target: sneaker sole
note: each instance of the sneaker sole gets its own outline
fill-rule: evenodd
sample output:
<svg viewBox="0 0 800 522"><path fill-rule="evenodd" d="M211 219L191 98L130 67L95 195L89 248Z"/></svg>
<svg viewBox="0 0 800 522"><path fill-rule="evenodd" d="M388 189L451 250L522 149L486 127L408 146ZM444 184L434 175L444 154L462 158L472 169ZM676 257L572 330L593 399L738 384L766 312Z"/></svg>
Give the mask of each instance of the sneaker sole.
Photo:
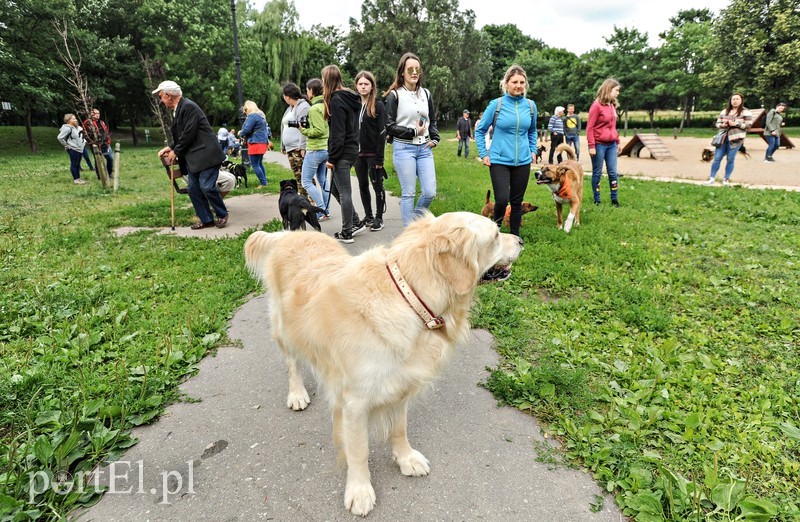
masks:
<svg viewBox="0 0 800 522"><path fill-rule="evenodd" d="M359 234L366 230L366 227L362 227L362 228L355 230L352 233L353 237L354 237Z"/></svg>
<svg viewBox="0 0 800 522"><path fill-rule="evenodd" d="M371 232L376 232L382 230L384 228L382 224L380 227L376 228L375 227L371 228L370 229Z"/></svg>

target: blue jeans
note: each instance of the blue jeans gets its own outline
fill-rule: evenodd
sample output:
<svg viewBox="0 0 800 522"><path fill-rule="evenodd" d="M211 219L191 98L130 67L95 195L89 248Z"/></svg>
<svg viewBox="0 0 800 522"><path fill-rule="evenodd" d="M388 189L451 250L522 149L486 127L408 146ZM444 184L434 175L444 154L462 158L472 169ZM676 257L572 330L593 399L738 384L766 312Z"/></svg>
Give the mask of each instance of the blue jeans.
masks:
<svg viewBox="0 0 800 522"><path fill-rule="evenodd" d="M91 147L87 145L86 145L81 153L83 158L86 162L90 170L95 170L90 159L91 156L90 151ZM79 165L80 167L80 162Z"/></svg>
<svg viewBox="0 0 800 522"><path fill-rule="evenodd" d="M462 151L462 146L464 150L464 157L468 159L469 155L469 144L470 140L468 137L463 139L459 140L458 146L458 150L457 155L460 156Z"/></svg>
<svg viewBox="0 0 800 522"><path fill-rule="evenodd" d="M721 146L716 148L713 161L711 166L710 179L714 179L719 169L723 157L727 157L724 179L728 180L733 172L736 155L745 140L740 140L733 144L726 138L724 142Z"/></svg>
<svg viewBox="0 0 800 522"><path fill-rule="evenodd" d="M617 169L618 147L616 142L605 143L597 142L595 145L596 154L591 158L592 164L592 185L594 201L599 203L601 201L599 188L599 184L602 174L604 161L609 179L611 201L617 201L618 195L618 174Z"/></svg>
<svg viewBox="0 0 800 522"><path fill-rule="evenodd" d="M400 142L395 140L393 144L393 162L401 187L401 197L400 208L403 225L407 226L417 217L421 215L423 210L428 208L436 194L436 176L432 149L426 144L417 145ZM416 187L418 177L420 185L420 196L415 207Z"/></svg>
<svg viewBox="0 0 800 522"><path fill-rule="evenodd" d="M301 184L318 207L325 209L327 215L330 196L330 192L327 183L327 169L326 164L328 157L327 150L307 150L303 160L302 169L302 177ZM313 180L316 175L318 186L314 185Z"/></svg>
<svg viewBox="0 0 800 522"><path fill-rule="evenodd" d="M216 184L219 173L219 165L204 170L197 173L189 172L187 176L188 193L196 214L202 223L209 223L214 221L209 204L218 218L222 218L228 215L227 209L217 188Z"/></svg>
<svg viewBox="0 0 800 522"><path fill-rule="evenodd" d="M114 159L114 154L112 150L111 145L107 145L105 152L101 152L105 158L106 162L107 173L109 177L113 177Z"/></svg>
<svg viewBox="0 0 800 522"><path fill-rule="evenodd" d="M262 162L263 158L263 155L250 155L250 162L254 172L258 178L262 186L266 186L267 182L266 173Z"/></svg>
<svg viewBox="0 0 800 522"><path fill-rule="evenodd" d="M576 156L579 160L580 152L580 134L576 134L572 135L569 134L565 135L566 143L574 148Z"/></svg>
<svg viewBox="0 0 800 522"><path fill-rule="evenodd" d="M771 159L775 151L779 148L780 142L780 136L764 135L767 141L768 147L766 151L765 159Z"/></svg>
<svg viewBox="0 0 800 522"><path fill-rule="evenodd" d="M73 179L76 180L80 178L80 164L82 156L82 153L71 149L66 149L70 159L70 169Z"/></svg>

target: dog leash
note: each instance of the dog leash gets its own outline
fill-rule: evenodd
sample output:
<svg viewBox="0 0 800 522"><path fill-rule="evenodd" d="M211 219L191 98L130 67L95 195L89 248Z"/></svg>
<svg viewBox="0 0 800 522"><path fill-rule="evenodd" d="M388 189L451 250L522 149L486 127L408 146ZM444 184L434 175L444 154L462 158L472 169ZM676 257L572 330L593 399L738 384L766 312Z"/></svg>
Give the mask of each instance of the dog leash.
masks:
<svg viewBox="0 0 800 522"><path fill-rule="evenodd" d="M400 270L396 262L387 262L386 267L393 282L400 293L411 307L423 321L428 329L433 330L441 328L446 325L442 316L434 317L433 313L421 299L416 294L401 274Z"/></svg>

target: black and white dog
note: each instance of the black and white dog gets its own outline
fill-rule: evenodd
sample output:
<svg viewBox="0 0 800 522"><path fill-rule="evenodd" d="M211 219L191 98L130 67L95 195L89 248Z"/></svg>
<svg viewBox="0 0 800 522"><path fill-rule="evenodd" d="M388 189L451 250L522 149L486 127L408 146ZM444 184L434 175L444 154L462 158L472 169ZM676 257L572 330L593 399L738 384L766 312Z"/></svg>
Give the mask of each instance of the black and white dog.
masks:
<svg viewBox="0 0 800 522"><path fill-rule="evenodd" d="M322 231L317 217L317 213L324 213L323 209L312 205L308 199L298 193L298 187L296 179L288 179L280 181L279 209L281 216L284 230L306 230L306 223L310 224L316 231Z"/></svg>
<svg viewBox="0 0 800 522"><path fill-rule="evenodd" d="M248 187L247 168L242 164L237 164L227 160L222 163L221 168L231 173L236 179L236 187L241 187L242 183L246 189Z"/></svg>

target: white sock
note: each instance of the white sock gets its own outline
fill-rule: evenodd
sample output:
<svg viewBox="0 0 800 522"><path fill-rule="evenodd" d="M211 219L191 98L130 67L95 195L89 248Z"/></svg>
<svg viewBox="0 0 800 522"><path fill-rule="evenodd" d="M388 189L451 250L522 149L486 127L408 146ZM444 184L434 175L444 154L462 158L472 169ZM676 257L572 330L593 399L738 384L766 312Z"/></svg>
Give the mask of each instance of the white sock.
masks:
<svg viewBox="0 0 800 522"><path fill-rule="evenodd" d="M573 225L574 220L575 218L574 214L570 213L567 218L564 225L564 231L568 233L569 233Z"/></svg>

